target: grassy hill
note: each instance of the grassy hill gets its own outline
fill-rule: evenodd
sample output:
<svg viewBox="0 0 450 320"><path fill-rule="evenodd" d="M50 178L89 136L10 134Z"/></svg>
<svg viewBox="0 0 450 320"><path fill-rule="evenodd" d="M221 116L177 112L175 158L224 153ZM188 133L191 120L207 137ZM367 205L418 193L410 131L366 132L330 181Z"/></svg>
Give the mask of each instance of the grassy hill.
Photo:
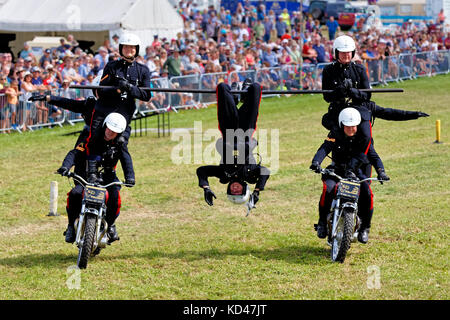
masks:
<svg viewBox="0 0 450 320"><path fill-rule="evenodd" d="M308 170L311 159L328 132L319 123L328 106L320 95L311 95L263 99L257 130L267 130L270 137L279 133L279 138L269 147L269 157L263 157L263 164L272 165L278 160L279 168L269 180L256 209L247 218L245 207L233 205L226 200L225 186L211 178L211 186L218 198L212 208L206 205L194 171L199 165L192 154L191 161L177 165L172 161L181 140L157 135L149 132L147 136L131 138L129 146L135 166L137 186L122 189L122 208L117 227L121 239L90 261L87 269L82 271L78 289L70 289L77 273L72 268L76 263L77 247L65 243L62 235L67 223L65 212L66 193L72 188L67 179L53 174L77 138L63 135L81 129L81 125L0 136L0 280L2 284L0 299L303 299L449 299L449 229L450 193L448 188L450 155L450 106L450 74L390 85L405 88L405 93L373 94L373 101L384 107L425 111L430 117L406 122L376 121L373 131L376 149L384 163L391 182L373 185L375 208L369 244L353 244L344 264L332 263L329 258L329 248L323 240L317 238L313 228L318 219L317 206L322 187L320 177ZM171 128L193 128L196 121L201 121L203 132L217 128L216 108L212 106L207 109L184 111L171 115ZM48 217L50 181L59 182L58 217ZM443 144L434 144L436 119L441 120ZM205 137L202 151L212 142ZM156 126L156 117L151 117L148 125ZM278 156L270 153L278 148Z"/></svg>

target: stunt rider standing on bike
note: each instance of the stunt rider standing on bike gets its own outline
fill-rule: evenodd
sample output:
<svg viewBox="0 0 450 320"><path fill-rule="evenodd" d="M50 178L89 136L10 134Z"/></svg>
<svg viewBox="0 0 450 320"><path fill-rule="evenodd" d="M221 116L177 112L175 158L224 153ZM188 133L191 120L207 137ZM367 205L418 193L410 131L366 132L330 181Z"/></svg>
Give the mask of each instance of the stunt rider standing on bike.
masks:
<svg viewBox="0 0 450 320"><path fill-rule="evenodd" d="M140 87L150 87L150 73L147 66L139 63L134 59L139 55L140 40L135 34L126 34L121 37L119 47L119 51L121 59L109 62L104 68L100 85L103 86L112 86L115 88L103 89L98 89L97 91L99 98L95 106L90 127L90 134L87 140L86 147L87 154L88 180L91 182L96 180L97 165L101 155L100 151L103 143L102 134L102 125L106 116L112 112L118 113L125 117L127 125L131 122L136 107L135 100L149 101L151 97L150 91L144 90Z"/></svg>
<svg viewBox="0 0 450 320"><path fill-rule="evenodd" d="M360 130L361 117L359 112L354 108L346 108L340 112L338 119L340 128L336 133L335 138L327 137L314 156L310 169L319 174L321 169L320 165L327 155L332 151L332 163L326 169L334 169L338 175L354 179L358 178L361 179L367 178L361 169L363 165L368 163L367 155L364 152L364 146L361 142L365 139ZM361 183L360 194L358 202L358 215L361 220L361 225L358 232L358 241L362 243L367 243L370 229L373 212L373 197L369 182L366 181ZM325 238L327 235L327 217L330 212L331 204L336 191L336 186L337 180L333 177L326 175L322 175L323 187L323 191L319 203L319 220L317 226L317 234L319 238Z"/></svg>
<svg viewBox="0 0 450 320"><path fill-rule="evenodd" d="M122 142L119 138L127 126L126 120L120 113L111 113L106 118L102 127L103 135L103 144L100 150L101 156L100 166L104 168L101 175L96 181L102 184L108 184L112 182L119 181L115 169L119 160L123 169L125 178L125 184L130 186L134 185L135 177L131 158L128 153L123 152ZM106 215L106 221L108 225L107 235L109 244L119 239L114 222L120 213L121 204L120 193L120 186L115 185L107 188L108 196ZM75 239L75 235L74 223L80 212L83 188L77 184L68 194L68 203L67 207L68 219L68 227L65 233L66 238L66 242L72 243ZM86 149L78 146L73 153L71 151L64 161L62 166L57 172L64 176L68 173L70 168L75 164L75 169L81 163L86 161ZM86 171L84 171L80 176L85 176Z"/></svg>
<svg viewBox="0 0 450 320"><path fill-rule="evenodd" d="M351 107L357 109L361 115L361 123L358 128L362 137L361 143L366 147L364 153L367 154L370 164L367 164L364 169L366 176L371 176L371 167L374 166L380 180L389 180L381 159L374 148L374 143L372 135L372 125L375 117L387 120L401 121L421 118L429 115L422 112L401 110L388 108L383 108L370 101L371 97L371 93L362 91L359 89L370 89L370 84L365 67L352 61L356 51L356 46L354 40L345 34L335 39L333 43L333 53L336 61L324 67L322 78L322 90L332 90L332 92L323 94L324 99L330 103L328 111L322 118L322 125L327 129L331 131L329 137L333 138L335 132L339 131L338 120L338 115L344 108Z"/></svg>

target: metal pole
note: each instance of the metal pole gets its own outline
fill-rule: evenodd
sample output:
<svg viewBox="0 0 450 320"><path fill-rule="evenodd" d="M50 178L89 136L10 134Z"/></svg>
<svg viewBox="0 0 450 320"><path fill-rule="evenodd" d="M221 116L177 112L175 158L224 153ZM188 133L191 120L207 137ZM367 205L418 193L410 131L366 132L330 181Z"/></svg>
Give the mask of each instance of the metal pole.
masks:
<svg viewBox="0 0 450 320"><path fill-rule="evenodd" d="M157 92L163 92L186 93L207 93L214 94L217 92L213 89L193 89L159 88L140 87L140 89L148 91ZM271 94L275 95L280 94L317 94L330 93L334 90L262 90L262 94ZM385 88L381 89L358 89L363 92L379 93L383 93L404 92L404 89L394 88ZM80 85L73 85L69 88L86 89L106 89L115 88L112 86L102 86ZM247 91L237 90L230 90L232 94L244 93Z"/></svg>

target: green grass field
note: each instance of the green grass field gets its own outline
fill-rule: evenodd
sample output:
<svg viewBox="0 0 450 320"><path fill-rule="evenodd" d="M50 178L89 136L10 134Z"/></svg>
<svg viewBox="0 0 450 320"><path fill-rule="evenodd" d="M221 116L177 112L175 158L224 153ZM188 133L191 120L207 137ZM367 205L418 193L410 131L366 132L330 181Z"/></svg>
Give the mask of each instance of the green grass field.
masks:
<svg viewBox="0 0 450 320"><path fill-rule="evenodd" d="M376 150L382 158L391 181L383 185L374 184L375 211L368 245L353 244L343 264L330 262L326 241L317 238L313 228L318 219L317 205L322 189L320 177L309 170L310 161L328 132L319 124L327 106L320 94L283 98L267 98L262 101L258 129L279 130L279 170L269 180L256 209L247 218L245 207L233 205L226 200L225 186L211 178L211 186L218 197L213 208L206 205L195 174L198 163L173 164L171 154L179 142L167 137L159 139L155 133L131 138L129 146L134 162L137 180L136 187L122 189L122 212L116 223L121 239L89 262L87 269L78 273L72 269L77 260L77 248L64 242L62 233L66 226L65 201L71 186L67 179L53 174L77 138L63 135L80 129L81 125L0 136L0 299L269 299L293 300L308 299L449 299L449 229L450 193L448 188L450 155L450 74L390 85L405 88L405 93L373 94L373 100L383 107L425 111L431 117L405 122L393 122L377 119L373 130ZM212 105L207 109L185 111L171 115L171 128L192 128L195 121L202 121L202 130L217 128L216 108ZM58 217L48 217L50 181L59 182ZM443 144L435 144L435 121L441 120ZM156 118L151 118L150 125L155 126Z"/></svg>

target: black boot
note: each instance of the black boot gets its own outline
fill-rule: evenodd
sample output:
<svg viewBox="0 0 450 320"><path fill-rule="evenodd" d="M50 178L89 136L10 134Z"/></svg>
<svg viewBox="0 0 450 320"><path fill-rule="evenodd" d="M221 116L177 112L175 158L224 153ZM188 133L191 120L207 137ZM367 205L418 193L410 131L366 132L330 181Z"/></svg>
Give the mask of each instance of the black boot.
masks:
<svg viewBox="0 0 450 320"><path fill-rule="evenodd" d="M247 78L243 81L241 89L243 91L247 91L250 86L253 82L250 78ZM248 93L245 92L240 95L240 101L243 102Z"/></svg>
<svg viewBox="0 0 450 320"><path fill-rule="evenodd" d="M65 241L68 243L73 243L75 240L76 234L75 229L73 225L69 223L67 228L63 235L65 235Z"/></svg>
<svg viewBox="0 0 450 320"><path fill-rule="evenodd" d="M240 90L240 87L238 82L233 82L231 85L231 89L232 91L236 90ZM233 94L234 101L236 106L237 106L241 98L240 99L241 95L239 94Z"/></svg>
<svg viewBox="0 0 450 320"><path fill-rule="evenodd" d="M87 181L90 183L95 183L97 180L97 161L95 160L87 160L87 172L88 176Z"/></svg>
<svg viewBox="0 0 450 320"><path fill-rule="evenodd" d="M317 232L317 236L322 239L326 238L328 234L327 229L327 223L320 220L319 220L318 224L315 225L315 229Z"/></svg>
<svg viewBox="0 0 450 320"><path fill-rule="evenodd" d="M120 240L116 229L115 224L113 224L109 226L107 232L108 240L108 244L110 244L115 241Z"/></svg>
<svg viewBox="0 0 450 320"><path fill-rule="evenodd" d="M369 240L369 236L370 228L361 227L358 232L358 241L361 243L366 244L368 241Z"/></svg>

